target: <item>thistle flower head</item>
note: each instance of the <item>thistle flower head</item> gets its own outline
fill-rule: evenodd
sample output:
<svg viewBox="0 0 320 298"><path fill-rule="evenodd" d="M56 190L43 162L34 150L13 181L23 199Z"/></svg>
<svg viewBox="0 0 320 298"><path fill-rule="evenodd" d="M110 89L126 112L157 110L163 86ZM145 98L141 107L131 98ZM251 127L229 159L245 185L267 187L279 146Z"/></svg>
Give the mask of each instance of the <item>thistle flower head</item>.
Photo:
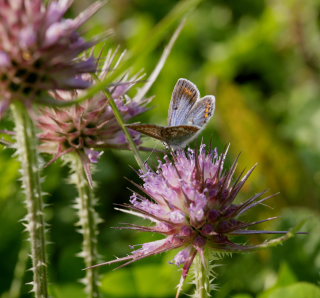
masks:
<svg viewBox="0 0 320 298"><path fill-rule="evenodd" d="M101 154L99 149L108 148L128 149L128 144L125 136L114 115L113 111L105 94L101 92L92 98L80 104L69 107L62 108L50 108L46 107L42 109L40 114L37 118L37 124L41 131L39 136L41 140L40 151L55 155L51 162L66 154L72 152L79 154L81 158L90 183L91 183L90 163L97 163ZM127 93L142 76L137 75L129 78L128 75L124 75L122 79L113 84L108 90L118 107L123 117L126 121L146 110L145 106L148 101L147 99L136 101L128 96ZM123 55L117 60L117 51L109 52L101 71L97 76L102 79L120 63ZM77 90L72 92L60 91L53 92L53 96L58 100L70 100L74 98L83 91ZM138 146L141 142L139 133L132 133L132 137ZM94 81L95 79L91 77L90 80Z"/></svg>
<svg viewBox="0 0 320 298"><path fill-rule="evenodd" d="M94 72L96 68L94 57L76 59L80 53L92 47L93 43L85 41L77 32L78 28L88 20L101 6L100 2L95 3L73 20L62 18L73 1L69 0L54 0L45 5L43 0L0 0L0 92L1 96L0 105L0 118L13 100L18 100L29 106L34 100L41 101L47 96L46 91L54 89L68 90L75 88L82 89L87 87L90 83L80 74Z"/></svg>
<svg viewBox="0 0 320 298"><path fill-rule="evenodd" d="M269 218L261 221L247 222L240 216L245 212L273 196L260 199L265 192L259 193L242 203L235 203L237 195L253 170L253 168L245 175L235 180L233 178L237 164L237 159L228 171L224 170L224 162L226 153L219 156L216 150L207 153L203 144L198 152L190 149L187 153L183 151L172 152L172 161L166 156L164 162L160 162L157 171L150 170L140 176L144 183L139 189L145 194L133 193L129 204L121 205L120 210L153 221L153 226L128 225L119 229L130 229L162 234L164 239L142 244L141 248L133 251L128 256L104 263L96 266L126 261L121 267L143 258L177 248L181 248L180 252L175 256L173 263L183 266L183 279L187 276L190 267L197 253L203 258L206 249L212 249L223 252L238 252L256 249L260 245L249 245L236 243L232 239L232 235L242 235L270 233L287 233L283 231L276 232L246 229L251 226L275 218Z"/></svg>

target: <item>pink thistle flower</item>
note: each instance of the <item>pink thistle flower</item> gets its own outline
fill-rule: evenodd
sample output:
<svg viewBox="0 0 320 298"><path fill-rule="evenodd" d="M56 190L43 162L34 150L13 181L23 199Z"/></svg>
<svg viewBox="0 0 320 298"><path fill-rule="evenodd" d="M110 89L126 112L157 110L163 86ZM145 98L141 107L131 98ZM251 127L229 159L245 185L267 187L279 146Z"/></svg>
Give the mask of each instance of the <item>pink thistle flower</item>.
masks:
<svg viewBox="0 0 320 298"><path fill-rule="evenodd" d="M77 59L80 53L92 47L94 43L85 41L77 32L78 28L82 25L102 6L102 2L96 2L74 19L68 19L62 18L73 1L69 0L50 1L46 6L41 0L18 0L14 1L0 0L0 92L1 96L0 105L0 116L1 118L13 100L20 100L29 107L34 100L45 103L47 96L46 91L56 89L69 90L74 88L81 89L86 88L91 84L80 74L96 72L96 63L93 57Z"/></svg>
<svg viewBox="0 0 320 298"><path fill-rule="evenodd" d="M129 229L147 232L158 233L164 235L164 239L142 244L140 248L132 251L130 255L97 265L93 267L125 261L120 267L122 267L146 257L181 247L180 251L175 257L172 263L183 266L182 278L185 279L196 255L199 254L204 265L205 249L211 249L222 252L238 252L255 250L260 245L252 245L240 244L232 241L232 236L237 235L266 234L282 234L287 232L281 231L248 230L251 226L274 219L275 217L253 222L248 222L239 218L248 210L275 196L273 195L261 198L266 192L260 192L242 203L237 204L234 202L239 192L252 172L254 168L250 169L247 174L233 181L233 177L237 166L237 158L228 172L224 170L224 162L226 153L219 156L216 150L207 153L203 144L198 152L189 149L187 153L181 150L172 154L172 162L167 155L164 162L160 162L156 172L150 170L140 175L143 181L143 186L136 185L144 194L133 193L129 204L122 204L118 210L144 218L153 222L154 226L147 226L131 224L125 227L119 227L119 229Z"/></svg>
<svg viewBox="0 0 320 298"><path fill-rule="evenodd" d="M79 154L83 164L89 183L92 184L91 171L90 169L91 163L97 163L102 153L100 150L105 148L128 149L128 144L125 136L114 115L113 111L105 94L101 92L83 103L63 108L52 108L46 107L41 110L41 114L37 116L37 124L41 131L39 137L41 141L40 150L46 153L53 154L54 158L49 162L53 162L65 154L72 152ZM127 93L142 76L137 75L130 78L125 74L122 79L113 84L108 90L114 99L125 121L140 114L146 110L145 106L149 100L145 99L137 101L129 97ZM116 52L109 51L108 55L100 73L98 76L101 80L120 63L123 55L116 61L117 50ZM62 101L75 99L82 91L78 90L72 92L62 91L56 91L53 95L57 99ZM140 133L132 132L133 139L137 145L141 144ZM95 81L91 77L90 80Z"/></svg>

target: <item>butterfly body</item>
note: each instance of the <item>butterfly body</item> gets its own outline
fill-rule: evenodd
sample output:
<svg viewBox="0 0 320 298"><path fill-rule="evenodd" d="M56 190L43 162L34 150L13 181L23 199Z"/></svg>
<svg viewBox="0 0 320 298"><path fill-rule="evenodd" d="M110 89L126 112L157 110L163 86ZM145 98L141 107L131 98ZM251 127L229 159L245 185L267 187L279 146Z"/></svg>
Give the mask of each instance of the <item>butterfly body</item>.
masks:
<svg viewBox="0 0 320 298"><path fill-rule="evenodd" d="M144 134L162 141L174 148L182 148L184 147L201 132L213 115L215 107L215 97L210 94L200 99L200 93L196 86L188 80L180 78L174 88L168 114L168 126L164 126L145 124L130 124L126 126L129 128Z"/></svg>

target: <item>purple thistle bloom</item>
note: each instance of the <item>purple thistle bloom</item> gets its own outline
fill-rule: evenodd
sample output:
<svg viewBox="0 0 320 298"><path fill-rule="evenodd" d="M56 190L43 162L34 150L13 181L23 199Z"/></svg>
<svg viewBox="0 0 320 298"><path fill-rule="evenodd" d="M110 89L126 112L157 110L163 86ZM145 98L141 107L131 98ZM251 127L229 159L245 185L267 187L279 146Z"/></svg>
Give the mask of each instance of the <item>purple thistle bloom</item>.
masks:
<svg viewBox="0 0 320 298"><path fill-rule="evenodd" d="M80 74L96 72L96 61L91 57L78 59L79 54L93 46L94 42L86 42L76 31L102 6L102 2L96 2L74 19L66 19L62 17L74 1L68 0L51 1L46 5L40 0L0 0L0 92L1 96L0 105L0 116L1 118L13 100L22 101L28 108L35 99L40 102L45 100L49 95L45 91L56 89L69 90L75 88L80 89L87 88L91 83Z"/></svg>
<svg viewBox="0 0 320 298"><path fill-rule="evenodd" d="M172 162L167 155L164 162L160 162L156 172L150 170L140 175L144 183L143 186L136 185L144 194L133 193L129 204L123 204L118 210L138 216L153 222L154 226L147 226L131 224L125 227L119 227L119 229L129 229L162 234L164 239L142 244L141 248L132 251L130 255L97 265L93 267L125 261L122 267L138 260L176 248L182 248L172 262L183 267L182 277L185 279L197 253L204 262L204 254L206 249L211 249L222 252L237 252L248 251L258 248L260 245L252 245L240 244L232 241L232 236L237 235L264 234L283 234L287 231L279 231L249 230L248 227L277 218L273 217L254 222L248 222L239 218L246 211L260 204L275 195L261 198L266 192L259 193L242 203L237 204L234 202L239 192L255 167L251 168L247 174L234 180L234 176L237 165L237 159L233 164L228 172L224 170L224 162L226 153L219 156L216 150L206 153L205 145L201 145L200 152L189 149L186 153L182 150L172 153Z"/></svg>
<svg viewBox="0 0 320 298"><path fill-rule="evenodd" d="M91 172L90 167L91 163L97 163L102 153L100 150L105 148L128 149L128 142L114 115L113 111L105 94L101 92L83 103L63 108L52 108L46 107L41 110L41 114L37 118L37 124L41 131L39 137L41 141L40 150L46 153L53 154L54 156L50 163L67 153L74 152L80 155L85 170L90 184L92 184ZM128 75L124 75L122 79L113 84L108 90L114 99L125 121L127 121L147 110L145 106L148 102L148 98L137 101L130 98L127 93L142 76L137 75L128 79ZM117 50L116 52L109 51L108 55L100 73L98 78L102 79L120 63L123 55L116 61ZM52 95L58 100L73 100L83 91L77 90L72 92L62 91L57 91ZM140 134L136 132L131 132L133 139L137 145L141 144ZM90 80L95 81L91 77Z"/></svg>

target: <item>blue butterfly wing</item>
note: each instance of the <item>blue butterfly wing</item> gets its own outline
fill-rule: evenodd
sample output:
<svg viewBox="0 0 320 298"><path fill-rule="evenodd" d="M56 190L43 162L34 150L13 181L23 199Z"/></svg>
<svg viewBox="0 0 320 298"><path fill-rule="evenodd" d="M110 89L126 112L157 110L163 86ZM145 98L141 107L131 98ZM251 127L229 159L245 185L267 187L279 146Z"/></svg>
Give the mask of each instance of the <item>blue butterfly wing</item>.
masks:
<svg viewBox="0 0 320 298"><path fill-rule="evenodd" d="M172 94L172 98L170 104L168 116L168 126L175 126L182 125L186 124L186 122L188 115L200 96L198 88L191 82L189 80L181 78L178 81L175 86Z"/></svg>
<svg viewBox="0 0 320 298"><path fill-rule="evenodd" d="M207 95L199 100L192 108L187 115L185 122L186 125L194 125L202 128L206 125L213 115L215 110L215 97L211 95Z"/></svg>

